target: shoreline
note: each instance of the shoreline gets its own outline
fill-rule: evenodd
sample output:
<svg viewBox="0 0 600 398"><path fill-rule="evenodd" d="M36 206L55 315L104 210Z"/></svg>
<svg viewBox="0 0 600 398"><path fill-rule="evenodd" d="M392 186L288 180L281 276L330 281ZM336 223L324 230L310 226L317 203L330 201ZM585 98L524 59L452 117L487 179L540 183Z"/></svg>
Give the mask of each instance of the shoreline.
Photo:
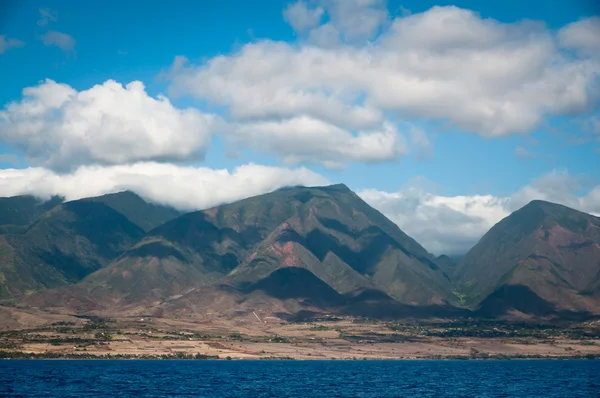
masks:
<svg viewBox="0 0 600 398"><path fill-rule="evenodd" d="M21 352L14 352L0 351L0 360L89 360L94 361L117 360L149 360L188 361L210 360L227 361L322 361L434 361L438 360L445 361L455 360L484 361L529 360L600 360L600 354L596 354L561 356L525 355L516 355L510 356L504 355L482 356L459 356L461 355L447 356L415 357L399 358L370 358L366 357L358 358L310 358L276 357L240 358L214 356L198 354L196 355L158 355L154 356L142 355L112 354L101 355L41 353L41 354Z"/></svg>

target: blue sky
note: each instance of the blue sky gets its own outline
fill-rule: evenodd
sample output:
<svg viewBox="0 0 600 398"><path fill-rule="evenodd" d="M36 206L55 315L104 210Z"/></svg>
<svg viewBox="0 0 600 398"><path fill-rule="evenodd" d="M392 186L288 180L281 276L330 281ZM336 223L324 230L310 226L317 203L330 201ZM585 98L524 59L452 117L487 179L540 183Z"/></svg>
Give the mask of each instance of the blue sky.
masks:
<svg viewBox="0 0 600 398"><path fill-rule="evenodd" d="M148 125L138 127L140 136L124 143L119 127L126 123L114 111L103 109L109 99L84 109L85 101L74 103L72 112L59 107L35 122L44 124L37 130L23 133L33 117L7 109L0 121L0 168L44 171L57 178L75 175L82 167L115 168L142 162L230 171L248 163L293 171L290 181L340 182L360 192L371 192L370 201L403 227L419 220L404 219L390 198L408 201L407 190L415 186L423 195L419 201L434 206L438 198L475 197L485 195L501 202L488 205L512 211L520 191L565 203L593 213L600 210L589 206L600 183L600 120L597 95L599 62L593 51L599 47L598 8L592 0L519 1L395 1L347 2L340 5L339 0L275 1L152 1L142 2L3 1L0 12L0 31L4 44L0 47L1 105L24 104L22 90L50 79L81 94L110 79L122 84L141 80L150 99L165 94L176 111L189 108L220 120L188 133L186 121L173 121L172 141L191 148L187 151L157 144L160 138L148 138L148 149L130 144L144 138ZM305 69L287 73L284 67L254 82L251 62L269 63L286 56L291 70L304 62L303 50L325 59L363 71L342 81L332 83L311 77L339 67L332 63L323 68L313 61L307 61L308 75L296 79ZM1 194L31 193L40 194L58 193L73 197L131 186L109 184L90 191L72 192L72 183L55 182L48 191L38 191L36 182L15 185L12 172L4 177ZM99 131L93 126L81 134L101 140L98 144L83 144L76 128L86 129L66 118L74 112L109 115ZM396 62L383 81L368 81L369 69L355 58L371 51L375 63ZM499 216L467 213L468 201L457 206L446 200L444 208L486 221L468 237L470 241ZM139 189L156 200L197 207L243 196L242 192L193 204L157 195L154 188ZM339 115L338 105L359 107L356 122ZM564 189L539 185L544 178L557 179L570 188L563 196L556 194ZM331 109L299 104L302 95L314 95ZM286 105L284 110L277 101L259 110L261 99L277 94ZM340 35L335 43L325 42L323 26ZM428 25L444 18L450 23L433 34ZM186 66L178 69L173 62L179 55L188 59ZM441 97L421 93L431 86L435 84ZM253 193L277 187L261 181ZM153 122L158 135L167 128L159 120ZM260 50L265 57L257 60L251 51ZM298 176L299 167L314 177ZM365 140L347 140L360 135L365 130ZM415 61L417 67L405 68L404 63ZM502 70L514 67L516 77ZM444 34L443 29L455 29L457 33ZM223 57L222 70L214 60ZM106 126L118 126L110 135ZM512 197L513 206L501 201ZM191 133L205 138L191 140ZM127 99L120 108L136 101ZM246 104L238 98L247 94ZM291 139L287 129L296 131ZM374 22L371 30L362 27Z"/></svg>

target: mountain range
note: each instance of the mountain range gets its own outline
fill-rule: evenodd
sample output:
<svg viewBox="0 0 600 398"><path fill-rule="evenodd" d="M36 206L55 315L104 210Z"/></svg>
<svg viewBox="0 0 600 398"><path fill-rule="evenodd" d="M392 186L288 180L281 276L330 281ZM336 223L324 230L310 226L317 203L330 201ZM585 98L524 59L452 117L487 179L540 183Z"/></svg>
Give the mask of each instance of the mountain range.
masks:
<svg viewBox="0 0 600 398"><path fill-rule="evenodd" d="M258 309L280 315L324 313L378 317L445 316L591 318L600 314L600 219L557 204L535 200L496 224L464 257L434 256L343 184L323 187L291 187L210 209L183 214L172 207L149 203L131 191L65 202L63 198L41 200L28 196L0 198L0 301L9 304L61 309L81 313L112 312L171 314L218 313L231 318Z"/></svg>

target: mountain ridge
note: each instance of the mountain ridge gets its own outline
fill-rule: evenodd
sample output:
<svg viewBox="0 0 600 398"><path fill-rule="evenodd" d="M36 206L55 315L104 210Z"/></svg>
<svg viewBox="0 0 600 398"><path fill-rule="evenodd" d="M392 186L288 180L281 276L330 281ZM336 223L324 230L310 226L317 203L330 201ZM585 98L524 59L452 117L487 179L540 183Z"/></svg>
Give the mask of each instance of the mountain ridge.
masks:
<svg viewBox="0 0 600 398"><path fill-rule="evenodd" d="M524 316L578 318L600 315L600 218L549 202L534 200L494 225L469 252L456 261L455 257L442 255L435 257L377 210L370 206L343 184L320 187L287 187L238 201L184 214L166 206L148 204L136 194L128 191L59 204L42 215L22 233L0 235L0 274L15 264L32 274L31 264L43 264L38 271L54 277L43 283L25 285L15 297L24 297L28 305L66 307L80 311L118 311L151 308L158 313L217 310L233 316L242 309L260 308L275 313L320 312L385 316L410 314L448 316L459 314L488 317ZM94 233L92 224L116 239L113 244ZM96 207L95 217L81 210L86 206ZM281 286L287 286L296 293L288 297ZM59 229L41 228L48 222ZM69 216L64 210L80 208ZM28 250L37 256L22 256ZM29 247L28 239L39 243ZM75 251L73 241L82 245ZM295 284L293 277L305 282Z"/></svg>
<svg viewBox="0 0 600 398"><path fill-rule="evenodd" d="M107 265L144 235L143 225L149 226L153 223L172 216L174 212L170 208L148 204L142 198L131 192L122 192L102 196L64 202L63 198L55 197L47 202L30 196L20 196L8 198L0 198L0 203L12 203L13 207L4 208L0 214L11 213L12 208L21 209L21 213L17 214L25 225L18 229L5 229L0 237L0 298L19 298L41 288L52 288L75 283L91 273ZM146 213L150 219L139 216L141 212ZM23 211L31 212L27 218ZM42 212L37 209L47 210Z"/></svg>
<svg viewBox="0 0 600 398"><path fill-rule="evenodd" d="M597 302L586 297L586 290L596 291L590 283L600 273L600 218L554 203L537 200L529 203L496 224L465 256L458 264L455 276L464 294L471 299L470 305L489 315L500 315L512 311L548 315L554 312L573 313L596 313L600 308ZM529 309L520 298L529 297L526 301L539 303Z"/></svg>
<svg viewBox="0 0 600 398"><path fill-rule="evenodd" d="M286 267L303 268L341 295L368 290L372 291L381 290L381 297L390 296L409 305L445 305L452 296L446 292L450 281L428 252L380 213L374 210L343 184L325 187L297 187L284 189L201 211L187 213L152 230L109 266L90 275L76 285L78 290L90 293L93 300L103 302L101 291L107 297L119 297L124 306L139 302L164 301L193 289L205 287L215 283L228 283L240 292L250 285L261 286L276 275L286 275Z"/></svg>

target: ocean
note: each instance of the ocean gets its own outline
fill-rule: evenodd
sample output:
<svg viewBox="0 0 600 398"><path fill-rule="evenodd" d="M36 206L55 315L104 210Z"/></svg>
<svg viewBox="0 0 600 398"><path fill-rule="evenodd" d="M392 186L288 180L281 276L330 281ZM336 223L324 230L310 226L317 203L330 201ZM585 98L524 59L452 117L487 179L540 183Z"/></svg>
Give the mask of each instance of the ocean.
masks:
<svg viewBox="0 0 600 398"><path fill-rule="evenodd" d="M0 360L0 397L128 397L358 397L600 397L600 360L484 360L340 361L322 361L262 360L242 361L203 360Z"/></svg>

